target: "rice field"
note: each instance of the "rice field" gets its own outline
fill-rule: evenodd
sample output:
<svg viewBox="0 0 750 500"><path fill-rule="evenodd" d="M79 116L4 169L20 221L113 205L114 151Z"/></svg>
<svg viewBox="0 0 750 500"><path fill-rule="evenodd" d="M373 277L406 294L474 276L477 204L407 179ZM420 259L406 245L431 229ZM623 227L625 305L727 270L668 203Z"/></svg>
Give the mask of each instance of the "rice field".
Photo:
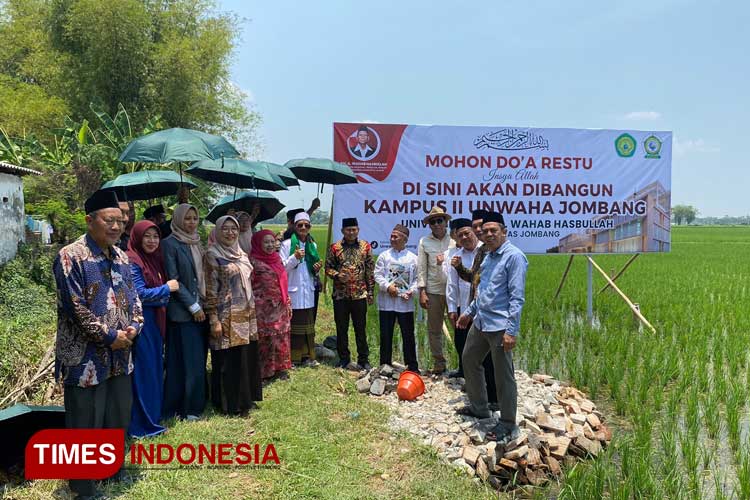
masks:
<svg viewBox="0 0 750 500"><path fill-rule="evenodd" d="M586 261L577 256L558 301L552 300L567 262L568 256L530 256L522 332L516 354L516 367L529 371L547 373L589 392L617 425L618 432L609 450L597 460L581 463L566 472L566 479L552 489L561 499L625 498L750 498L750 437L748 412L750 312L750 227L673 227L673 251L667 254L641 255L616 283L639 306L644 316L656 327L656 334L640 327L625 303L612 290L596 295L607 282L594 270L594 327L586 321ZM368 314L368 332L372 362L377 362L378 330L375 307ZM431 366L424 323L418 326L418 345L421 367ZM622 267L630 256L595 256L595 260L606 272ZM317 241L325 241L321 232Z"/></svg>

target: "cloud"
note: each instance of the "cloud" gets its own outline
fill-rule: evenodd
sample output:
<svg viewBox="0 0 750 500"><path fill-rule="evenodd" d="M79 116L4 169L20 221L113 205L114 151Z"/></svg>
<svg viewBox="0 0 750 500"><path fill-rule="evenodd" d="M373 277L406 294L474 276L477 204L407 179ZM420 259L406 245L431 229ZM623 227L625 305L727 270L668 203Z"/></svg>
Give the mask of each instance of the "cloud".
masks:
<svg viewBox="0 0 750 500"><path fill-rule="evenodd" d="M702 139L697 139L679 140L676 135L673 139L673 150L676 155L681 156L692 153L719 153L721 149L717 146L708 144Z"/></svg>
<svg viewBox="0 0 750 500"><path fill-rule="evenodd" d="M632 121L653 121L657 120L661 118L661 113L654 111L634 111L628 113L624 115L624 119Z"/></svg>

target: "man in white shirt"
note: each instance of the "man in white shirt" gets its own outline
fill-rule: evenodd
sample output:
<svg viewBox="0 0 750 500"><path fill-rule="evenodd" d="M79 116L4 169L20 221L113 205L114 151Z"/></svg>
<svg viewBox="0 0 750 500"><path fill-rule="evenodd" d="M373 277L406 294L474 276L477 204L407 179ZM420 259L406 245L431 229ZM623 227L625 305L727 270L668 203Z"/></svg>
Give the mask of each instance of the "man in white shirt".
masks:
<svg viewBox="0 0 750 500"><path fill-rule="evenodd" d="M457 377L463 377L463 368L461 356L466 338L467 331L455 329L455 322L459 315L461 310L465 310L469 305L470 284L460 279L455 269L450 265L454 257L460 259L466 266L471 265L477 248L477 239L471 231L471 220L464 218L458 218L450 221L451 231L456 241L456 247L446 251L446 256L443 265L447 276L446 297L448 316L454 329L454 342L458 354L459 364L458 370L451 371L448 376L452 378Z"/></svg>
<svg viewBox="0 0 750 500"><path fill-rule="evenodd" d="M443 260L442 264L443 270L447 277L450 266L451 259L459 252L461 248L460 244L457 239L456 232L456 220L459 219L454 219L449 222L449 229L450 227L449 235L451 239L448 249L443 252Z"/></svg>
<svg viewBox="0 0 750 500"><path fill-rule="evenodd" d="M311 226L309 215L304 211L296 215L294 220L295 228L290 238L283 241L280 250L280 255L288 276L288 290L292 305L293 312L291 322L291 356L293 363L317 366L315 359L315 302L316 290L314 278L322 267L322 262L317 252L317 246L310 234Z"/></svg>
<svg viewBox="0 0 750 500"><path fill-rule="evenodd" d="M403 343L403 353L404 361L410 371L419 373L416 350L414 331L414 297L417 291L417 256L405 248L409 235L409 229L398 223L392 231L390 238L391 248L380 254L375 265L375 280L379 287L378 302L380 330L380 364L392 364L392 343L395 324L398 321Z"/></svg>
<svg viewBox="0 0 750 500"><path fill-rule="evenodd" d="M433 360L433 374L442 374L446 368L446 360L443 353L443 322L446 306L445 292L447 279L442 265L445 257L444 253L449 247L451 241L448 232L447 224L451 217L441 208L436 205L422 221L429 226L431 233L427 236L421 238L418 247L418 285L420 293L419 298L420 306L427 311L428 332L429 344Z"/></svg>

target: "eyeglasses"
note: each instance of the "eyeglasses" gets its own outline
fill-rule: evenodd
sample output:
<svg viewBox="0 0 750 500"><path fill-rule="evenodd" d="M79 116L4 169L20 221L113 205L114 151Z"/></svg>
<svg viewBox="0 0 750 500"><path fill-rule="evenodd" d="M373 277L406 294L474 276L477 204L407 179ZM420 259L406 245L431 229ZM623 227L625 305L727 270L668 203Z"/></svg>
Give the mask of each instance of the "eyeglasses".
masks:
<svg viewBox="0 0 750 500"><path fill-rule="evenodd" d="M437 218L439 219L433 219L429 221L429 225L441 225L445 224L445 219L441 218Z"/></svg>
<svg viewBox="0 0 750 500"><path fill-rule="evenodd" d="M296 227L299 228L311 228L311 224L303 223L301 224L296 224Z"/></svg>
<svg viewBox="0 0 750 500"><path fill-rule="evenodd" d="M124 225L125 221L122 219L114 217L104 218L99 217L101 218L99 219L106 224L105 225L112 227L112 226L119 225Z"/></svg>

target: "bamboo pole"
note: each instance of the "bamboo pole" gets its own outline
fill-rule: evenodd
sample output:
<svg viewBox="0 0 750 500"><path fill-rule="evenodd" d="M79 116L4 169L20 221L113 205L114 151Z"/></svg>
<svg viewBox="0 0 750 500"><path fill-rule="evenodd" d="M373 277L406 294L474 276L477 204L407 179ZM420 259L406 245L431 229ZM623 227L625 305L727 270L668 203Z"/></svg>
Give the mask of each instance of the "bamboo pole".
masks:
<svg viewBox="0 0 750 500"><path fill-rule="evenodd" d="M332 194L331 207L329 214L328 230L327 241L325 250L324 255L324 259L327 259L327 254L330 248L332 241L332 226L333 216L334 196L335 190ZM323 294L326 294L327 286L327 275L324 271L322 290L323 288ZM321 192L322 195L322 189Z"/></svg>
<svg viewBox="0 0 750 500"><path fill-rule="evenodd" d="M639 310L625 294L616 286L612 280L600 266L596 264L592 258L587 255L586 257L591 264L598 270L609 284L620 296L626 303L640 321L650 329L652 333L656 333L656 330L640 312Z"/></svg>
<svg viewBox="0 0 750 500"><path fill-rule="evenodd" d="M567 266L561 279L561 281L554 296L553 301L557 299L562 289L573 261L574 255L570 255L570 257Z"/></svg>
<svg viewBox="0 0 750 500"><path fill-rule="evenodd" d="M640 254L636 253L631 257L620 271L614 276L611 279L612 282L616 281L624 272L630 265ZM610 285L608 282L602 289L600 289L597 295L602 293L610 287Z"/></svg>

